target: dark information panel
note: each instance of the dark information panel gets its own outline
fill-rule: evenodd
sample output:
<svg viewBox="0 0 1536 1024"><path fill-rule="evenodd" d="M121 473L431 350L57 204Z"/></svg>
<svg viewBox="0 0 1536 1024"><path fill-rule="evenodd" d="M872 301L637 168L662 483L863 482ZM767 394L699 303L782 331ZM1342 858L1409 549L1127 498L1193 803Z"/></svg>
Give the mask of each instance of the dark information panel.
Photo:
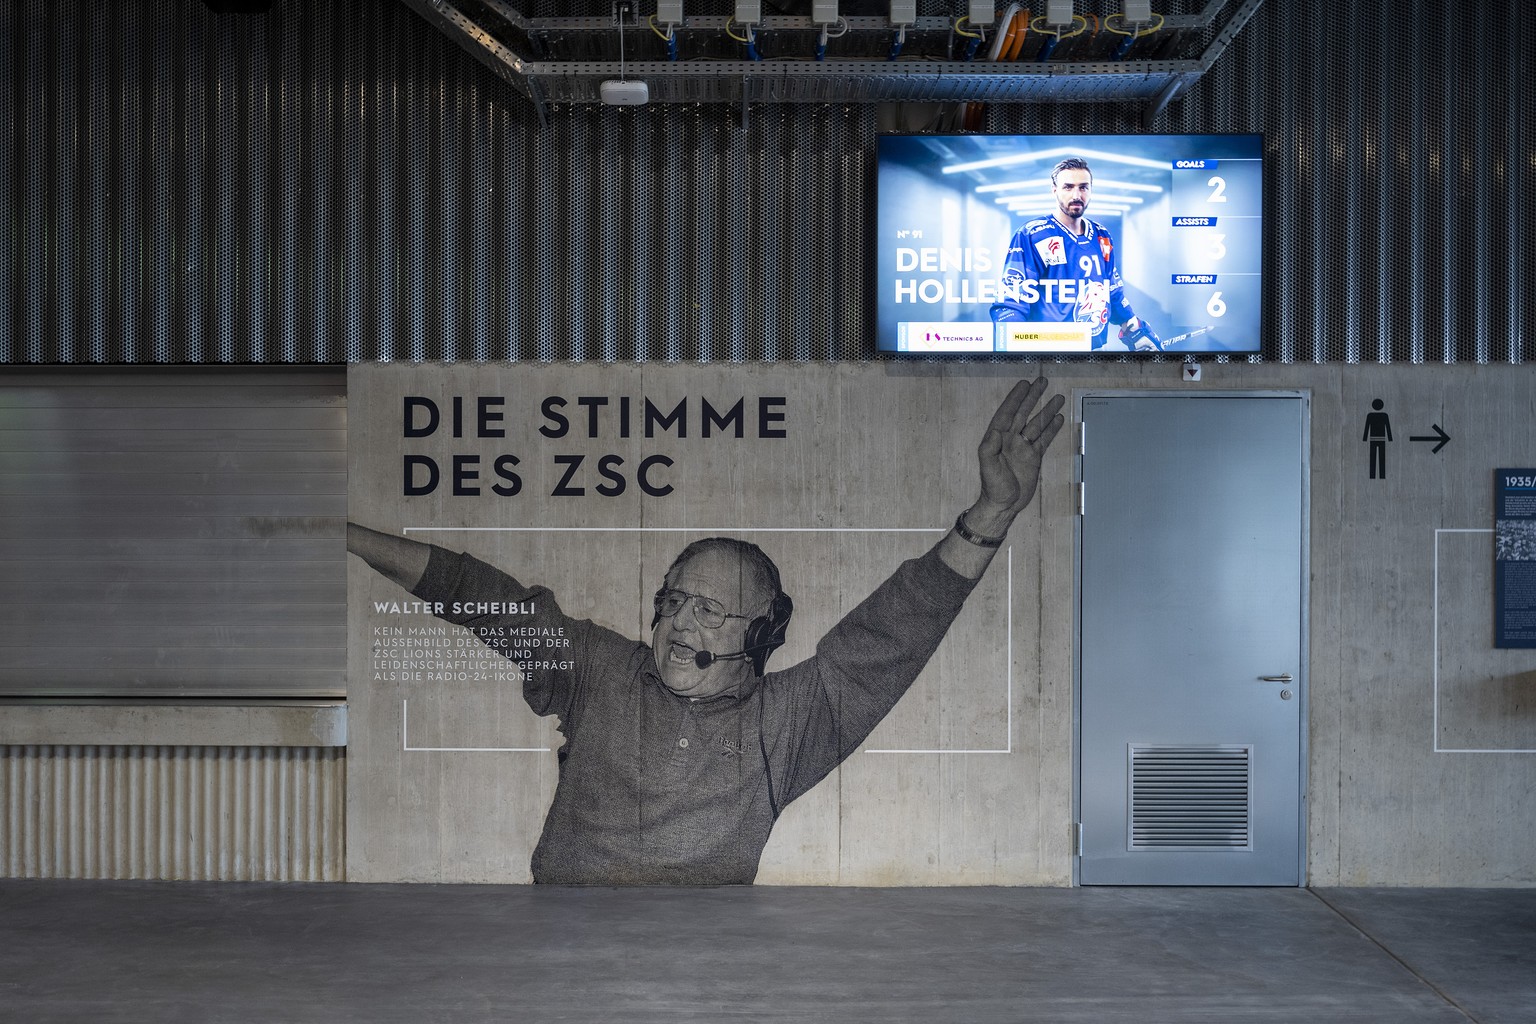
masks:
<svg viewBox="0 0 1536 1024"><path fill-rule="evenodd" d="M1499 648L1536 648L1536 469L1496 469L1495 474L1495 601L1496 605L1495 642Z"/></svg>

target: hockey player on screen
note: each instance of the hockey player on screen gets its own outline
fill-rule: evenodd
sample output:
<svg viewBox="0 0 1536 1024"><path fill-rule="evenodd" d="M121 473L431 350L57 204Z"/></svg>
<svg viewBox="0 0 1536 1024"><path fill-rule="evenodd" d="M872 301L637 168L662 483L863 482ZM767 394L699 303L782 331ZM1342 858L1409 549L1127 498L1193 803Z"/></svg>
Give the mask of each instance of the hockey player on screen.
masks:
<svg viewBox="0 0 1536 1024"><path fill-rule="evenodd" d="M990 307L993 322L1072 322L1089 324L1092 349L1131 347L1139 351L1157 351L1162 345L1155 331L1134 313L1125 295L1112 238L1106 227L1084 216L1092 193L1092 174L1085 160L1070 156L1056 165L1051 174L1052 191L1059 209L1055 215L1029 221L1011 240L1003 267L999 301ZM1120 324L1120 345L1109 346L1109 324Z"/></svg>

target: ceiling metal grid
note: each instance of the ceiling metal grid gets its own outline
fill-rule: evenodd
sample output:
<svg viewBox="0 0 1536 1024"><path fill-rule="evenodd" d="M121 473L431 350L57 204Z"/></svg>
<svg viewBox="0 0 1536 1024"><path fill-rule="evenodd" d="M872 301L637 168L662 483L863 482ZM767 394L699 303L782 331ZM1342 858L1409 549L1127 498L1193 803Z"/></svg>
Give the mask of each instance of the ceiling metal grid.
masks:
<svg viewBox="0 0 1536 1024"><path fill-rule="evenodd" d="M124 6L26 0L0 8L0 53L12 119L0 142L0 184L12 226L0 242L0 363L324 363L382 360L722 361L872 359L864 256L872 207L874 138L881 131L953 124L954 104L767 103L741 106L693 102L628 109L554 104L543 127L517 91L400 4L278 2L266 17L215 16L196 0L145 0ZM1536 353L1530 327L1536 148L1526 68L1536 56L1530 13L1511 0L1484 10L1480 47L1444 45L1465 29L1454 11L1422 0L1393 9L1353 2L1325 17L1284 5L1265 4L1209 73L1158 116L1156 131L1265 133L1268 207L1266 339L1258 362L1524 363ZM992 132L1140 132L1140 103L988 103L982 126Z"/></svg>
<svg viewBox="0 0 1536 1024"><path fill-rule="evenodd" d="M809 2L766 3L761 21L750 26L734 22L732 2L688 3L682 23L659 25L646 14L655 5L606 2L562 5L558 14L544 14L534 5L503 0L401 0L522 93L544 118L546 104L598 102L601 82L628 74L649 84L651 103L724 102L774 103L934 101L1055 102L1157 101L1166 92L1194 84L1258 8L1262 0L1210 0L1189 11L1170 3L1147 25L1126 26L1118 0L1077 0L1072 25L1054 30L1026 6L1017 19L1002 4L989 24L971 23L966 3L920 3L915 21L898 27L891 22L886 2L842 2L835 25L817 24ZM991 55L1004 41L1015 42L1006 60Z"/></svg>

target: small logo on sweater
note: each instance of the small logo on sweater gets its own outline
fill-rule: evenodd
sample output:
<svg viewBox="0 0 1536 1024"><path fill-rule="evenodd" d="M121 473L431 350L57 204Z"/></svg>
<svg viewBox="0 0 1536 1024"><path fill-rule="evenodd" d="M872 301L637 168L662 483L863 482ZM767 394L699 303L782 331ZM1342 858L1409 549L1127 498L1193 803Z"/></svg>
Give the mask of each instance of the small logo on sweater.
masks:
<svg viewBox="0 0 1536 1024"><path fill-rule="evenodd" d="M718 745L722 754L727 757L739 757L745 755L746 749L744 744L733 743L724 736L718 738Z"/></svg>
<svg viewBox="0 0 1536 1024"><path fill-rule="evenodd" d="M1062 241L1057 237L1052 236L1035 242L1035 246L1043 264L1047 266L1058 265L1066 265L1066 256Z"/></svg>

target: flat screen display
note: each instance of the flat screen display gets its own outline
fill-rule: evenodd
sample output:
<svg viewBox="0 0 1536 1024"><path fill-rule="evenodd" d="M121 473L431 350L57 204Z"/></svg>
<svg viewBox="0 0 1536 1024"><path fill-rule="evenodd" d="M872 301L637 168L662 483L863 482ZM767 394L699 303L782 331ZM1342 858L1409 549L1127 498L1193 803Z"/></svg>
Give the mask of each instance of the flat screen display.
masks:
<svg viewBox="0 0 1536 1024"><path fill-rule="evenodd" d="M882 136L878 141L876 318L879 350L914 355L989 352L1035 354L1258 352L1260 348L1263 239L1262 136L1254 135L1050 135Z"/></svg>

